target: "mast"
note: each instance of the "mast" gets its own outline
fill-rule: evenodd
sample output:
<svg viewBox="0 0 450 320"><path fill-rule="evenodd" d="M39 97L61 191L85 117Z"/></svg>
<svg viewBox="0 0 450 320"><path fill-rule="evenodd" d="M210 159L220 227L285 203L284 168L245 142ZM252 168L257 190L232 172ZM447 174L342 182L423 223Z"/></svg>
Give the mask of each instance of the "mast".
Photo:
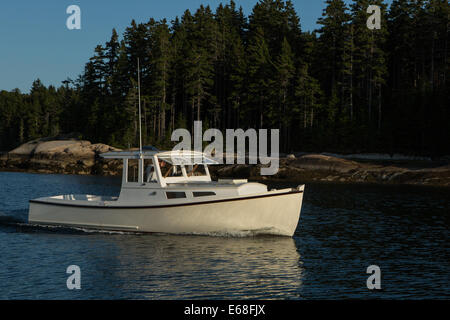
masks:
<svg viewBox="0 0 450 320"><path fill-rule="evenodd" d="M138 183L139 183L143 184L144 182L143 174L144 168L144 162L142 150L142 141L141 114L141 107L140 86L140 65L139 56L137 59L137 65L138 85L138 96L139 116L139 150L138 171Z"/></svg>
<svg viewBox="0 0 450 320"><path fill-rule="evenodd" d="M139 115L139 145L140 155L142 155L142 138L141 119L141 106L140 87L140 69L139 56L137 59L137 66L138 84L138 97Z"/></svg>

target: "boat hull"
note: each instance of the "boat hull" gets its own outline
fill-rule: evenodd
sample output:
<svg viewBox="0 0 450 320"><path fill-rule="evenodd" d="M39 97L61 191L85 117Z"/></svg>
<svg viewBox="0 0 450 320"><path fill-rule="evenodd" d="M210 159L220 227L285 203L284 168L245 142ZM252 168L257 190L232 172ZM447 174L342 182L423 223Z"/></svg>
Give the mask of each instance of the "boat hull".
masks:
<svg viewBox="0 0 450 320"><path fill-rule="evenodd" d="M303 196L303 190L294 190L286 193L239 198L170 205L150 206L106 206L78 205L67 203L58 203L35 200L30 200L29 222L33 224L54 225L66 225L78 227L112 230L161 233L190 234L230 234L244 232L290 236L294 235L299 219Z"/></svg>

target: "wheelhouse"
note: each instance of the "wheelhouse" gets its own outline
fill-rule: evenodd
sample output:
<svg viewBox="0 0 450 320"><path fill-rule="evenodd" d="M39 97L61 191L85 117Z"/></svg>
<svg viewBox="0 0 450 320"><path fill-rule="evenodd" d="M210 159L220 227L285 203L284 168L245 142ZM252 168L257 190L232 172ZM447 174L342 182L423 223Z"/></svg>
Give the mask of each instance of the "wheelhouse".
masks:
<svg viewBox="0 0 450 320"><path fill-rule="evenodd" d="M212 181L208 168L209 164L219 164L214 160L209 158L201 152L178 150L180 151L137 151L111 152L100 155L107 159L123 159L123 165L122 184L118 202L125 202L136 203L140 202L163 203L169 202L174 203L184 203L239 196L249 194L255 194L267 192L267 186L259 183L248 183L247 179L220 179L216 181Z"/></svg>
<svg viewBox="0 0 450 320"><path fill-rule="evenodd" d="M207 166L213 164L218 164L218 162L205 156L202 152L179 150L177 151L167 151L163 152L153 151L145 151L141 152L137 151L113 152L106 153L101 155L105 159L123 159L122 187L130 187L157 186L164 189L168 184L179 183L188 183L211 182L211 177Z"/></svg>

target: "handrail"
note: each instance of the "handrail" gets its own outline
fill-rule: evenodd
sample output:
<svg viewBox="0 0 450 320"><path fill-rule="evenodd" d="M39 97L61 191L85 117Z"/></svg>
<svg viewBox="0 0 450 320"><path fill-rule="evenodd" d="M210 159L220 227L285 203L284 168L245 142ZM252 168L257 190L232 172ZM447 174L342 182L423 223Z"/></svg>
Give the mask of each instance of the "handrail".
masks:
<svg viewBox="0 0 450 320"><path fill-rule="evenodd" d="M198 164L196 164L193 168L193 169L190 173L189 172L187 176L189 177L192 176L192 175L196 170L198 168Z"/></svg>
<svg viewBox="0 0 450 320"><path fill-rule="evenodd" d="M170 172L173 168L175 166L171 165L169 169L167 171L164 176L164 178L168 178L167 177L170 173Z"/></svg>

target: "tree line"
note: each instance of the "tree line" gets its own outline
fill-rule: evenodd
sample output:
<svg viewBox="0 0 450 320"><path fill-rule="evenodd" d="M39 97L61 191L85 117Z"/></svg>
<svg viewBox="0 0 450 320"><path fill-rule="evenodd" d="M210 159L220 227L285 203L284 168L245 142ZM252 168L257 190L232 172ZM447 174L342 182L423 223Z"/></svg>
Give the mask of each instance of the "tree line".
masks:
<svg viewBox="0 0 450 320"><path fill-rule="evenodd" d="M114 28L110 39L97 47L78 78L65 80L60 87L46 86L38 79L33 82L29 95L17 90L0 92L0 150L8 150L28 140L77 131L81 138L121 147L138 146L137 70L136 61L140 57L143 142L163 148L171 147L170 136L173 129L180 128L192 129L194 120L203 120L203 130L210 128L276 128L280 129L280 151L383 152L437 155L448 154L450 137L449 123L448 82L449 63L448 59L449 5L447 0L393 0L389 8L383 0L355 0L348 6L341 0L328 0L318 23L318 29L312 32L302 32L299 18L291 1L273 0L260 0L247 17L234 1L219 5L214 11L208 6L200 6L193 14L189 10L169 23L166 19L137 23L133 20L120 37ZM370 15L366 10L370 4L381 7L381 29L370 30L365 23Z"/></svg>

